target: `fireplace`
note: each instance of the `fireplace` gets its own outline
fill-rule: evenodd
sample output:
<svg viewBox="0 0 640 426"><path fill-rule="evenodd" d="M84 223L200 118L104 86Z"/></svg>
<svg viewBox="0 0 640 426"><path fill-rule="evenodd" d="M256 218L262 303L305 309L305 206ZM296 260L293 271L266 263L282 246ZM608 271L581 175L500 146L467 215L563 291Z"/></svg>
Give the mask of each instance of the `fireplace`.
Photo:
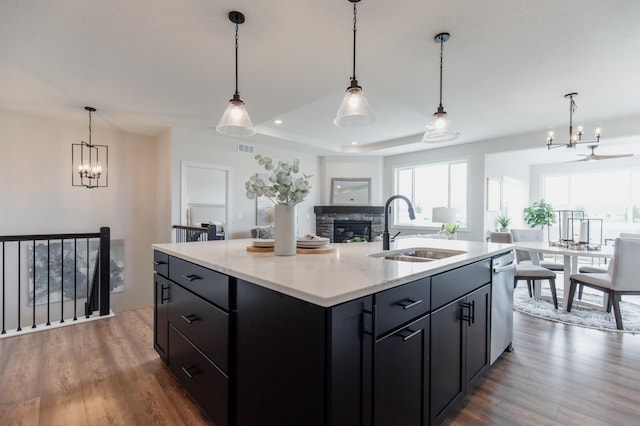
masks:
<svg viewBox="0 0 640 426"><path fill-rule="evenodd" d="M330 238L331 242L343 242L357 236L364 238L368 241L373 241L380 237L383 231L384 219L384 207L380 206L314 206L314 212L316 215L316 234L320 236ZM349 236L351 232L353 232L353 236Z"/></svg>
<svg viewBox="0 0 640 426"><path fill-rule="evenodd" d="M371 241L371 221L348 220L340 221L335 220L333 224L334 233L333 238L333 242L338 243L346 242L351 239L357 237L363 238L367 241Z"/></svg>

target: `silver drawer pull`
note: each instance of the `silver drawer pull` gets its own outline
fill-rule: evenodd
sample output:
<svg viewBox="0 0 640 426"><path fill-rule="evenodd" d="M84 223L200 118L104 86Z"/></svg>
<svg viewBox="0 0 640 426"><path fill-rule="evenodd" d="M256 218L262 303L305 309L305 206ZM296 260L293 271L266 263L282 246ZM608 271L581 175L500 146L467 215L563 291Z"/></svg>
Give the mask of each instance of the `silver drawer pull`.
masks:
<svg viewBox="0 0 640 426"><path fill-rule="evenodd" d="M419 334L422 332L422 329L418 329L418 330L412 332L411 330L407 330L410 334L406 335L408 336L403 337L403 341L406 341Z"/></svg>
<svg viewBox="0 0 640 426"><path fill-rule="evenodd" d="M191 282L192 281L196 280L201 279L201 277L197 275L193 274L189 275L182 275L182 279L183 278Z"/></svg>
<svg viewBox="0 0 640 426"><path fill-rule="evenodd" d="M194 375L198 374L199 370L195 367L191 367L185 368L187 367L181 367L181 369L189 379L192 379Z"/></svg>
<svg viewBox="0 0 640 426"><path fill-rule="evenodd" d="M199 319L198 317L192 314L190 315L181 315L181 318L188 323L191 324Z"/></svg>
<svg viewBox="0 0 640 426"><path fill-rule="evenodd" d="M409 301L404 301L399 303L399 305L403 307L404 310L410 309L411 308L423 302L421 301L423 300L412 301L414 300L407 300Z"/></svg>
<svg viewBox="0 0 640 426"><path fill-rule="evenodd" d="M163 265L167 263L168 262L162 261L153 261L153 264L156 266Z"/></svg>

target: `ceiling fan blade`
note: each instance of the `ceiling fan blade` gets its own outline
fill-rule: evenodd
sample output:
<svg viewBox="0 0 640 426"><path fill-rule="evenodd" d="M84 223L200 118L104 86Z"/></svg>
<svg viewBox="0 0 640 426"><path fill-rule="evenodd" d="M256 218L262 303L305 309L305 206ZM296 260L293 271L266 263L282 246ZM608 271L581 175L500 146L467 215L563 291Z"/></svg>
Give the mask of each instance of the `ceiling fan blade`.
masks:
<svg viewBox="0 0 640 426"><path fill-rule="evenodd" d="M628 157L633 156L633 154L621 154L619 155L593 155L591 156L593 160L601 160L617 158Z"/></svg>

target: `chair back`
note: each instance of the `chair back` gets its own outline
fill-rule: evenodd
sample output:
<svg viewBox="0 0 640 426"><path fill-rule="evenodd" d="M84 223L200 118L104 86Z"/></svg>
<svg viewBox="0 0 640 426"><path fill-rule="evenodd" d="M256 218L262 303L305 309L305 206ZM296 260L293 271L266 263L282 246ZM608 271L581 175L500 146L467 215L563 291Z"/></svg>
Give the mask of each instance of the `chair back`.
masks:
<svg viewBox="0 0 640 426"><path fill-rule="evenodd" d="M509 232L490 232L490 240L491 242L500 243L513 243L513 235Z"/></svg>
<svg viewBox="0 0 640 426"><path fill-rule="evenodd" d="M614 251L614 256L612 262L612 286L614 290L621 291L627 291L631 290L640 291L640 262L637 260L640 259L640 238L617 238L615 242Z"/></svg>
<svg viewBox="0 0 640 426"><path fill-rule="evenodd" d="M540 242L544 241L544 235L542 229L510 229L511 233L513 237L513 242ZM521 250L515 250L516 256L516 261L519 263L526 260L532 260L530 256L529 252Z"/></svg>
<svg viewBox="0 0 640 426"><path fill-rule="evenodd" d="M620 233L619 236L621 238L640 238L640 234L638 233Z"/></svg>

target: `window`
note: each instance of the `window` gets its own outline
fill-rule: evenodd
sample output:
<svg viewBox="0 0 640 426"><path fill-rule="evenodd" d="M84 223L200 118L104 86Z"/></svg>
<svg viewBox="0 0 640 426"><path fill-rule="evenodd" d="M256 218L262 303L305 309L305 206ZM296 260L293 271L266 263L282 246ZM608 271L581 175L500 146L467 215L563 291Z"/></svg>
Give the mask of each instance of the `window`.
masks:
<svg viewBox="0 0 640 426"><path fill-rule="evenodd" d="M443 224L432 222L431 217L433 207L451 207L456 208L457 217L456 221L463 229L466 225L467 181L467 160L420 165L395 169L395 193L406 196L411 200L416 216L414 222L409 219L408 210L404 208L394 208L394 224L400 226L439 227Z"/></svg>
<svg viewBox="0 0 640 426"><path fill-rule="evenodd" d="M585 212L586 217L602 219L606 238L615 237L621 232L634 232L640 224L640 171L628 169L620 170L604 170L582 173L543 175L542 182L544 198L557 210L565 209L570 210L581 210Z"/></svg>

